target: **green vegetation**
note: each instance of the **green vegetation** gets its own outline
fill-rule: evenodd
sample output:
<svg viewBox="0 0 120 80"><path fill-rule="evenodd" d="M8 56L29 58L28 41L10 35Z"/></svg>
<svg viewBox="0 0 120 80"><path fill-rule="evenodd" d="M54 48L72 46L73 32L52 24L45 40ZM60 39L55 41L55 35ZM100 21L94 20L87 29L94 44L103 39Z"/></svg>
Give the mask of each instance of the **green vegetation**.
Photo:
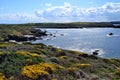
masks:
<svg viewBox="0 0 120 80"><path fill-rule="evenodd" d="M4 43L0 43L0 79L3 80L69 80L86 79L84 80L91 79L104 79L111 80L109 79L115 80L119 80L120 78L120 60L116 59L111 59L101 58L93 55L89 55L85 53L81 52L68 50L64 50L50 46L48 46L41 44L35 44L25 43L21 44L11 43L6 43L2 42Z"/></svg>

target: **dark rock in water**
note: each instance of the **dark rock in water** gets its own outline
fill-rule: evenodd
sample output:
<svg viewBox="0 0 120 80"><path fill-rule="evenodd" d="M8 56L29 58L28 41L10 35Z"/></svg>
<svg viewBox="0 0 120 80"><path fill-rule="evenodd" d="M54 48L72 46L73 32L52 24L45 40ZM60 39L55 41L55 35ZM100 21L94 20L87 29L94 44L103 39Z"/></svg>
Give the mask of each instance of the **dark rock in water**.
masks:
<svg viewBox="0 0 120 80"><path fill-rule="evenodd" d="M37 38L35 37L30 37L27 39L31 41L32 40L37 40Z"/></svg>
<svg viewBox="0 0 120 80"><path fill-rule="evenodd" d="M52 36L55 37L56 37L56 35Z"/></svg>
<svg viewBox="0 0 120 80"><path fill-rule="evenodd" d="M51 36L53 36L53 34L48 34Z"/></svg>
<svg viewBox="0 0 120 80"><path fill-rule="evenodd" d="M109 33L109 35L113 35L113 33Z"/></svg>
<svg viewBox="0 0 120 80"><path fill-rule="evenodd" d="M95 52L94 50L92 54L94 55L98 55L100 50L95 50Z"/></svg>

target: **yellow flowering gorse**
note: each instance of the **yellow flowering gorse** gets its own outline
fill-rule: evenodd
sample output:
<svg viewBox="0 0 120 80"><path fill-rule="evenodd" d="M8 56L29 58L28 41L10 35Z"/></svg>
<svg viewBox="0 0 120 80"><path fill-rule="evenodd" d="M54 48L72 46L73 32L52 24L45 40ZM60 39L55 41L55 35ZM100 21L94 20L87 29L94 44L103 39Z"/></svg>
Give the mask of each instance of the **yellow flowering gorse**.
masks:
<svg viewBox="0 0 120 80"><path fill-rule="evenodd" d="M92 65L90 64L83 63L81 64L75 64L76 67L90 67Z"/></svg>
<svg viewBox="0 0 120 80"><path fill-rule="evenodd" d="M55 71L56 69L55 65L47 63L40 63L38 64L37 64L29 66L25 66L22 70L22 75L23 75L29 78L33 79L37 79L39 77L46 76L50 75L48 74L51 73Z"/></svg>
<svg viewBox="0 0 120 80"><path fill-rule="evenodd" d="M5 80L5 76L3 75L4 74L0 72L0 80Z"/></svg>
<svg viewBox="0 0 120 80"><path fill-rule="evenodd" d="M69 57L65 56L61 56L58 58L63 59L67 59Z"/></svg>
<svg viewBox="0 0 120 80"><path fill-rule="evenodd" d="M38 57L42 57L38 54L34 53L32 53L25 51L19 50L21 51L17 51L18 54L21 54L25 56L29 56Z"/></svg>
<svg viewBox="0 0 120 80"><path fill-rule="evenodd" d="M67 69L71 72L77 71L79 69L75 67L71 67Z"/></svg>

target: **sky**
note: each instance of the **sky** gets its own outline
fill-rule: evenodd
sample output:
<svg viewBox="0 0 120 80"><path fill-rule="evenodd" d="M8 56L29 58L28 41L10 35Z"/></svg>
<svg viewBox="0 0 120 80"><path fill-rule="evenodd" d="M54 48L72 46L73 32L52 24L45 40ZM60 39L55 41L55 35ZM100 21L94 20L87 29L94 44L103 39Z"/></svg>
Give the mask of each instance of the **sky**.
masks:
<svg viewBox="0 0 120 80"><path fill-rule="evenodd" d="M115 21L120 21L120 0L0 0L0 24L11 24L28 23L34 23L51 22L56 23L75 22L98 22Z"/></svg>

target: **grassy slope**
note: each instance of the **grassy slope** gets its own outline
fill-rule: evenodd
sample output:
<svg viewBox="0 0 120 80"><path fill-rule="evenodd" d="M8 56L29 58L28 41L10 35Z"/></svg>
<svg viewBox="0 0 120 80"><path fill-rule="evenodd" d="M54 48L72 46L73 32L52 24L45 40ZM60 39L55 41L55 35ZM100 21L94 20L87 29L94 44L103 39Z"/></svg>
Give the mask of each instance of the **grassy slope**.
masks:
<svg viewBox="0 0 120 80"><path fill-rule="evenodd" d="M31 80L29 79L36 80L75 80L79 79L81 80L85 79L85 80L89 79L93 80L91 79L97 78L94 80L98 79L103 80L101 79L112 80L119 80L120 78L120 60L116 59L111 59L101 58L93 55L89 55L85 53L75 51L67 50L62 50L58 48L55 48L51 46L47 46L42 44L33 44L35 45L28 43L21 44L9 43L0 43L0 77L4 80L8 79L9 80Z"/></svg>

